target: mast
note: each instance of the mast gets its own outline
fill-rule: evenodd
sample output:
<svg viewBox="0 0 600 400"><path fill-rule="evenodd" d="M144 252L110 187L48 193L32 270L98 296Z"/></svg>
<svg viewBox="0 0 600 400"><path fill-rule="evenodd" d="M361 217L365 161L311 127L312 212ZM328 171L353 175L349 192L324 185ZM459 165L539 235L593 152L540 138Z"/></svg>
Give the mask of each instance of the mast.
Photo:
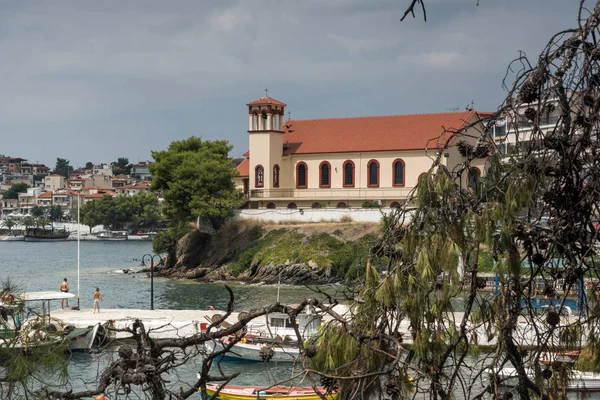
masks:
<svg viewBox="0 0 600 400"><path fill-rule="evenodd" d="M80 201L81 191L78 192L77 213L78 230L77 237L77 309L80 310L80 231L81 227L80 220Z"/></svg>

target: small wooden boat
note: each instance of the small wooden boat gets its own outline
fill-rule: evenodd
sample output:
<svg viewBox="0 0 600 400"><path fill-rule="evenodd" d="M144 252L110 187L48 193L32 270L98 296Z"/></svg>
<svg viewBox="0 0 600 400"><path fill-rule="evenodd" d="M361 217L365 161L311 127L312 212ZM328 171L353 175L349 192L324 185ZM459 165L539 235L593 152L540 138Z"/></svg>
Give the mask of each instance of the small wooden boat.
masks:
<svg viewBox="0 0 600 400"><path fill-rule="evenodd" d="M556 363L573 364L576 362L581 353L581 350L575 350L571 351L549 352L542 352L539 359L539 363L545 365L552 365Z"/></svg>
<svg viewBox="0 0 600 400"><path fill-rule="evenodd" d="M24 236L24 240L28 242L38 242L42 241L47 242L51 242L66 241L71 233L65 230L57 230L53 228L45 229L47 228L39 228L35 227L33 228L28 228Z"/></svg>
<svg viewBox="0 0 600 400"><path fill-rule="evenodd" d="M260 400L264 399L281 400L321 400L321 397L310 387L297 387L275 386L267 389L263 386L244 386L226 385L219 393L217 399L224 400ZM211 396L215 394L220 385L214 384L206 384L207 395ZM324 397L329 400L335 400L337 397L337 393L331 393ZM318 387L319 392L326 393L325 387Z"/></svg>

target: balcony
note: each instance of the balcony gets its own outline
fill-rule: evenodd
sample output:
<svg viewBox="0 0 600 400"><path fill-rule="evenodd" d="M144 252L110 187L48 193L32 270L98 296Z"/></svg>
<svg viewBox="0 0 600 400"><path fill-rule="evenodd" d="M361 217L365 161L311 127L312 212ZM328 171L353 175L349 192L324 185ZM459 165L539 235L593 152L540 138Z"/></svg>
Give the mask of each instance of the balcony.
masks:
<svg viewBox="0 0 600 400"><path fill-rule="evenodd" d="M360 188L308 189L251 189L249 195L249 199L259 199L264 200L268 199L289 200L297 200L299 199L312 200L381 200L386 199L395 200L407 198L409 193L415 188L411 187L399 187L389 188Z"/></svg>
<svg viewBox="0 0 600 400"><path fill-rule="evenodd" d="M510 127L511 131L518 129L530 129L534 127L534 122L529 120L524 116L520 115L519 117L512 121L511 120ZM561 116L549 116L541 118L540 117L539 124L540 127L550 126L554 126L559 120Z"/></svg>

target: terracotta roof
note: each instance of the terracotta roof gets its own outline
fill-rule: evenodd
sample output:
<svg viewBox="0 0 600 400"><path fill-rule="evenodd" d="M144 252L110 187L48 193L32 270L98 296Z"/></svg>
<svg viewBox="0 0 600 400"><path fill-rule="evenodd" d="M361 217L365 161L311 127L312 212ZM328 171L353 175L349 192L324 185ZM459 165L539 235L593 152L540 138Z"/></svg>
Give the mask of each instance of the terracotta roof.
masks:
<svg viewBox="0 0 600 400"><path fill-rule="evenodd" d="M43 193L41 193L38 197L38 199L51 199L53 194L52 191L47 191Z"/></svg>
<svg viewBox="0 0 600 400"><path fill-rule="evenodd" d="M264 96L256 100L250 102L245 105L249 106L254 105L271 105L286 106L286 104L279 101L268 96Z"/></svg>
<svg viewBox="0 0 600 400"><path fill-rule="evenodd" d="M107 195L111 195L111 193L98 193L94 194L82 194L82 197L85 198L102 198Z"/></svg>
<svg viewBox="0 0 600 400"><path fill-rule="evenodd" d="M240 177L249 177L249 159L245 159L237 166L236 170L238 171Z"/></svg>
<svg viewBox="0 0 600 400"><path fill-rule="evenodd" d="M250 153L250 151L248 150L242 154L244 157L249 157Z"/></svg>
<svg viewBox="0 0 600 400"><path fill-rule="evenodd" d="M282 141L288 145L286 154L301 154L339 152L368 151L411 150L436 147L436 143L429 140L436 139L446 130L459 129L472 120L476 112L471 110L462 112L363 117L307 120L288 120L284 125L285 134Z"/></svg>
<svg viewBox="0 0 600 400"><path fill-rule="evenodd" d="M146 182L142 182L140 183L139 183L127 185L122 186L118 188L119 190L128 189L136 189L145 190L149 188L150 184L151 183Z"/></svg>

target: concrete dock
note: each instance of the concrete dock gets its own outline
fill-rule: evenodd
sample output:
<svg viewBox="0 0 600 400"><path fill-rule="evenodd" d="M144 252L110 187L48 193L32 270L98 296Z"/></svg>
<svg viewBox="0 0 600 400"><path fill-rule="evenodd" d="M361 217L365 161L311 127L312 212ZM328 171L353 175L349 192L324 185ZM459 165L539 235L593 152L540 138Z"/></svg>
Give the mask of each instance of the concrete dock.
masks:
<svg viewBox="0 0 600 400"><path fill-rule="evenodd" d="M87 327L98 323L105 324L110 322L114 328L121 329L130 327L136 319L140 319L147 330L151 330L150 336L156 338L165 338L188 337L199 332L201 323L209 323L210 318L215 314L225 315L225 310L152 310L130 309L102 309L100 313L93 313L92 309L73 310L69 309L57 309L50 312L51 317L62 320L66 324L80 328ZM226 320L234 324L237 320L238 314L236 311ZM130 336L123 332L118 332L115 338L120 339Z"/></svg>

